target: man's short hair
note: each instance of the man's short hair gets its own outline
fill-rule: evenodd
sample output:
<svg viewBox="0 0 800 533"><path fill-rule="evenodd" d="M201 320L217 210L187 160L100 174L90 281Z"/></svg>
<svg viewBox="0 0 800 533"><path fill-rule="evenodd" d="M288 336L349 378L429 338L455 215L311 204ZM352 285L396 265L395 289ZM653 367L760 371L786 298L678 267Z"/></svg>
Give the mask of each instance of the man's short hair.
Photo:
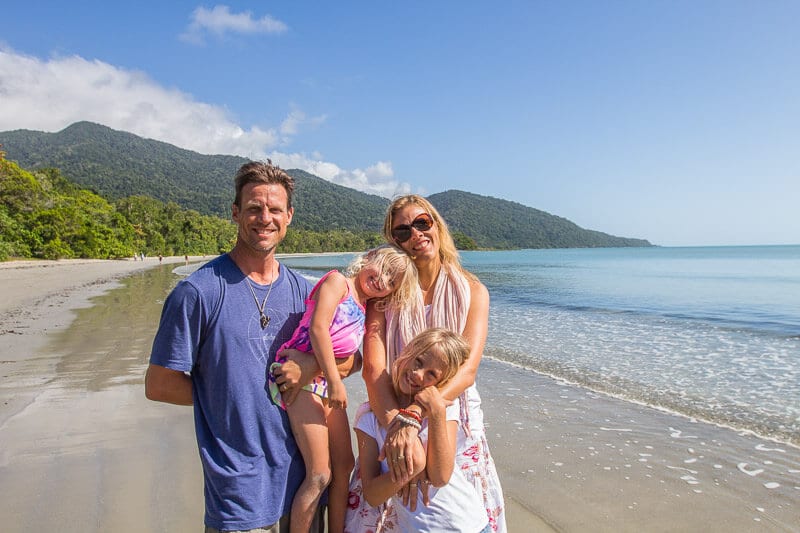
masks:
<svg viewBox="0 0 800 533"><path fill-rule="evenodd" d="M287 208L292 208L292 198L294 190L294 179L283 170L276 165L272 164L271 160L267 159L266 162L260 161L252 161L241 166L235 177L235 205L241 209L241 192L244 186L251 183L277 184L283 186L287 194Z"/></svg>

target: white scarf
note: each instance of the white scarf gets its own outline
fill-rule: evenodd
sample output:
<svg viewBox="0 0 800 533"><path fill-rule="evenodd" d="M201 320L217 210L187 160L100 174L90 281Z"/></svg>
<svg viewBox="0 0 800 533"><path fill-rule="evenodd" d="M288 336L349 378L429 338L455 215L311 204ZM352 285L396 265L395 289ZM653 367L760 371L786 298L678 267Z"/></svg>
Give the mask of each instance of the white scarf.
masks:
<svg viewBox="0 0 800 533"><path fill-rule="evenodd" d="M412 338L426 329L433 327L445 328L458 333L463 333L470 304L471 293L468 280L457 268L443 265L435 283L430 311L426 313L421 290L417 291L416 301L409 306L401 309L390 308L386 310L386 372L391 373L392 364L405 346Z"/></svg>

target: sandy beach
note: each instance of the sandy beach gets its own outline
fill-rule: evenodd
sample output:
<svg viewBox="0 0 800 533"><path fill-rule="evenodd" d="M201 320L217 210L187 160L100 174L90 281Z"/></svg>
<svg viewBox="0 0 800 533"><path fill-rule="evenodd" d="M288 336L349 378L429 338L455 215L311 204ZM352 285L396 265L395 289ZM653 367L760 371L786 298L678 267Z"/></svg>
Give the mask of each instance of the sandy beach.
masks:
<svg viewBox="0 0 800 533"><path fill-rule="evenodd" d="M131 531L178 532L202 530L203 512L202 481L190 409L150 402L143 397L143 376L164 295L176 278L170 271L185 261L182 257L136 261L32 261L0 263L0 384L0 518L3 531ZM506 495L510 532L652 531L800 531L800 449L602 395L491 359L489 350L480 370L479 385L484 402L488 436ZM366 398L362 381L357 377L347 380L352 405Z"/></svg>

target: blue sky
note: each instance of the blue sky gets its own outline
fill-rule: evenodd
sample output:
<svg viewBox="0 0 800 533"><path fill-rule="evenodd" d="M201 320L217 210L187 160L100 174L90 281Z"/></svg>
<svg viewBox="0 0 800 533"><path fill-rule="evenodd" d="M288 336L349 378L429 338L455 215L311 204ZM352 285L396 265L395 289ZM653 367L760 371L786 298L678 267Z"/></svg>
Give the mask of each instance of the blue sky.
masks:
<svg viewBox="0 0 800 533"><path fill-rule="evenodd" d="M511 200L567 218L583 227L666 245L800 244L800 1L585 1L229 2L225 4L186 2L31 2L5 3L0 31L0 131L19 129L57 131L78 120L88 120L204 153L235 154L253 158L271 157L285 168L302 168L334 182L389 197L408 191L430 194L453 188Z"/></svg>

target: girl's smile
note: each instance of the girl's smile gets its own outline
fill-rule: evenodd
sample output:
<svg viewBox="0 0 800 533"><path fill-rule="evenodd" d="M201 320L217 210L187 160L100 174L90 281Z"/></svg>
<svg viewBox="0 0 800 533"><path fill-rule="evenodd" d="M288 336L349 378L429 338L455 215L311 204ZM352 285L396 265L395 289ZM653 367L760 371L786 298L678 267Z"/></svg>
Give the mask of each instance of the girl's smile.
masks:
<svg viewBox="0 0 800 533"><path fill-rule="evenodd" d="M444 358L433 350L429 350L414 358L406 362L400 369L400 378L398 386L403 394L412 396L429 386L435 386L439 384L444 373L447 369L447 364Z"/></svg>
<svg viewBox="0 0 800 533"><path fill-rule="evenodd" d="M361 290L367 298L382 298L387 296L394 291L396 284L396 276L392 276L385 272L381 272L373 265L369 264L362 269L358 276L358 281Z"/></svg>

